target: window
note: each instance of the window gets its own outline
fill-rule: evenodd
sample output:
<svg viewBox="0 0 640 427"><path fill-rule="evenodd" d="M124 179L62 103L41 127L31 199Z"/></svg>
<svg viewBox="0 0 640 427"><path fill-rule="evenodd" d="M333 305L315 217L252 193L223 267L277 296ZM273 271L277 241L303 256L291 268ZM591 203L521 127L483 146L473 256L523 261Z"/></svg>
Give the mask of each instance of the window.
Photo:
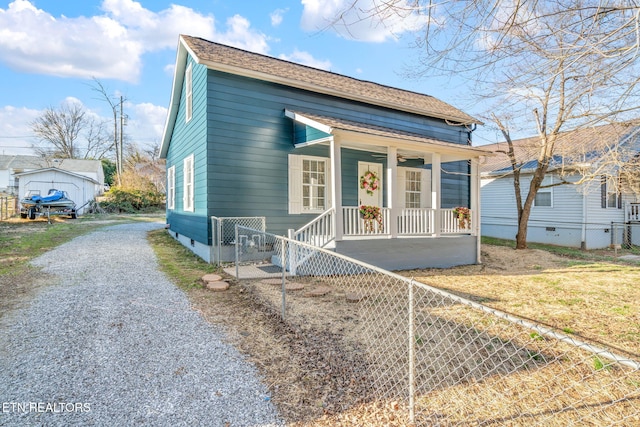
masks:
<svg viewBox="0 0 640 427"><path fill-rule="evenodd" d="M194 212L194 156L192 155L184 159L183 164L183 171L184 175L183 180L183 210L185 211Z"/></svg>
<svg viewBox="0 0 640 427"><path fill-rule="evenodd" d="M549 187L545 188L539 188L534 199L534 207L553 207L553 187ZM541 183L541 187L548 186L553 184L553 176L546 176Z"/></svg>
<svg viewBox="0 0 640 427"><path fill-rule="evenodd" d="M302 207L304 211L324 211L326 208L326 165L325 160L304 159L302 166Z"/></svg>
<svg viewBox="0 0 640 427"><path fill-rule="evenodd" d="M289 214L317 213L321 213L331 206L330 195L330 174L329 159L322 157L295 155L291 154L289 157Z"/></svg>
<svg viewBox="0 0 640 427"><path fill-rule="evenodd" d="M539 207L552 207L552 193L550 189L545 189L543 190L539 190L536 195L534 201L534 206Z"/></svg>
<svg viewBox="0 0 640 427"><path fill-rule="evenodd" d="M167 209L175 209L175 166L171 166L167 171Z"/></svg>
<svg viewBox="0 0 640 427"><path fill-rule="evenodd" d="M422 180L422 171L407 170L405 173L405 208L421 208L421 194L422 188L421 184Z"/></svg>
<svg viewBox="0 0 640 427"><path fill-rule="evenodd" d="M192 117L193 102L192 91L192 64L189 65L186 70L185 76L186 98L186 111L185 115L186 119L186 123L190 121Z"/></svg>
<svg viewBox="0 0 640 427"><path fill-rule="evenodd" d="M601 176L601 208L622 208L622 202L621 193L619 189L620 185L615 180L617 179L614 177Z"/></svg>

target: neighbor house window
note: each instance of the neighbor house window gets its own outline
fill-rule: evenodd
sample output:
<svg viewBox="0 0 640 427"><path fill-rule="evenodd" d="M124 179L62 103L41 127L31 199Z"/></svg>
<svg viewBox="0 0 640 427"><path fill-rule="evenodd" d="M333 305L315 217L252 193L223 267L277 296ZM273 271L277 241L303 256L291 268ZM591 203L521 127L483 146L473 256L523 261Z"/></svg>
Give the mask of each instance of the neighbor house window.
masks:
<svg viewBox="0 0 640 427"><path fill-rule="evenodd" d="M619 182L616 184L616 177L601 176L601 208L622 208L622 196L619 188L620 186Z"/></svg>
<svg viewBox="0 0 640 427"><path fill-rule="evenodd" d="M192 117L193 104L192 89L192 64L189 64L186 70L185 76L186 96L186 111L185 115L186 119L186 122L190 121Z"/></svg>
<svg viewBox="0 0 640 427"><path fill-rule="evenodd" d="M289 213L293 214L310 213L320 213L331 207L330 198L330 186L329 159L321 157L296 155L289 155Z"/></svg>
<svg viewBox="0 0 640 427"><path fill-rule="evenodd" d="M183 181L183 207L184 211L194 212L194 157L195 156L191 155L183 160L183 166L184 174Z"/></svg>
<svg viewBox="0 0 640 427"><path fill-rule="evenodd" d="M548 187L546 188L539 188L534 199L534 207L553 207L553 187ZM545 177L541 185L544 187L553 184L553 177Z"/></svg>
<svg viewBox="0 0 640 427"><path fill-rule="evenodd" d="M552 207L552 193L550 189L545 189L543 190L539 190L536 195L534 201L534 206L539 207Z"/></svg>
<svg viewBox="0 0 640 427"><path fill-rule="evenodd" d="M175 166L171 166L167 171L167 209L175 209Z"/></svg>
<svg viewBox="0 0 640 427"><path fill-rule="evenodd" d="M421 208L422 172L420 171L407 170L405 174L405 208Z"/></svg>

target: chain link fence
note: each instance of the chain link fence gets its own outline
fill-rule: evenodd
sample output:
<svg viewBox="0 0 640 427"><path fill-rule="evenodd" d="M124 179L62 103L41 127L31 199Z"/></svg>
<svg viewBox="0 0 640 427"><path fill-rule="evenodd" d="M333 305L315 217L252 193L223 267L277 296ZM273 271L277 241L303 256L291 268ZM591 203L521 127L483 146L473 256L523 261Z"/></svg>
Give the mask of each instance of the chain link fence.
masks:
<svg viewBox="0 0 640 427"><path fill-rule="evenodd" d="M349 354L349 364L341 373L349 387L356 388L363 383L378 400L399 403L405 418L396 422L426 426L566 426L570 425L617 426L640 426L640 364L636 355L618 354L610 349L593 345L544 327L381 269L347 258L336 253L239 225L236 229L236 266L227 270L248 286L261 302L280 312L284 320L312 338L322 332L322 337L332 337L336 347ZM259 246L249 244L257 235L261 237ZM337 363L337 356L331 355L333 363Z"/></svg>
<svg viewBox="0 0 640 427"><path fill-rule="evenodd" d="M612 223L612 244L614 248L617 248L637 251L640 255L640 223Z"/></svg>
<svg viewBox="0 0 640 427"><path fill-rule="evenodd" d="M252 229L257 230L262 234L266 229L266 217L219 217L211 216L211 223L213 252L212 263L216 265L220 265L225 262L233 262L235 259L235 227L238 225ZM248 239L252 236L243 236L243 244L249 244ZM257 243L258 239L257 236L253 243Z"/></svg>

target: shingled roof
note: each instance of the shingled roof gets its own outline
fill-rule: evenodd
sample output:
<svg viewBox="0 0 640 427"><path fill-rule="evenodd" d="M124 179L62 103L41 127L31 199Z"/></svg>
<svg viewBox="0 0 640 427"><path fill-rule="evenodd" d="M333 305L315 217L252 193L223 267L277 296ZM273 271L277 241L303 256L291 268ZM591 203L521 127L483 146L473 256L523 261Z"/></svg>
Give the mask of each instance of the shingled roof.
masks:
<svg viewBox="0 0 640 427"><path fill-rule="evenodd" d="M561 165L565 167L581 163L589 163L600 157L609 150L613 149L629 137L635 135L636 139L640 138L638 123L630 122L614 123L568 131L559 134L555 144L554 155L550 167L552 169ZM516 158L522 165L521 170L537 168L537 159L540 148L540 138L536 136L512 141ZM492 151L495 155L487 158L486 162L481 167L481 173L505 173L511 171L511 164L507 155L508 145L505 141L493 144L483 145L482 148Z"/></svg>
<svg viewBox="0 0 640 427"><path fill-rule="evenodd" d="M220 44L192 36L182 35L180 37L197 61L206 65L210 68L279 83L308 90L372 104L446 120L458 124L482 124L478 120L454 107L434 97L358 79L335 73Z"/></svg>

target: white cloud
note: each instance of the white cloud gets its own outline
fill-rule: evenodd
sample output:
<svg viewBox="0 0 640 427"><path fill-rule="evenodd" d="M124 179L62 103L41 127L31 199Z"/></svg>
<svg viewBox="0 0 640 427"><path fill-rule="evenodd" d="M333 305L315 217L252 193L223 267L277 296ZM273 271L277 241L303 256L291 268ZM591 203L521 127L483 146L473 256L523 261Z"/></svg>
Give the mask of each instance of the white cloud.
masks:
<svg viewBox="0 0 640 427"><path fill-rule="evenodd" d="M269 49L267 42L267 36L257 31L250 28L250 22L245 18L239 15L235 15L226 21L228 29L225 33L219 33L214 37L215 41L258 53L266 54Z"/></svg>
<svg viewBox="0 0 640 427"><path fill-rule="evenodd" d="M418 31L426 25L428 18L418 13L411 4L410 0L392 0L393 9L385 9L388 2L381 2L377 0L360 0L356 2L349 0L301 0L304 8L300 24L305 31L320 31L331 29L344 38L368 42L381 42L398 39L403 33Z"/></svg>
<svg viewBox="0 0 640 427"><path fill-rule="evenodd" d="M270 14L271 22L272 27L277 27L282 23L283 19L283 15L288 11L288 8L284 9L277 9Z"/></svg>
<svg viewBox="0 0 640 427"><path fill-rule="evenodd" d="M298 63L316 68L327 70L331 70L332 63L328 60L322 60L316 59L309 53L304 51L300 51L296 49L291 55L281 54L278 58Z"/></svg>
<svg viewBox="0 0 640 427"><path fill-rule="evenodd" d="M132 141L136 142L140 148L149 147L160 143L164 129L165 121L167 114L167 108L149 103L141 103L129 107L133 109L135 118L128 121L125 131L131 136Z"/></svg>
<svg viewBox="0 0 640 427"><path fill-rule="evenodd" d="M267 36L251 28L249 21L237 15L227 21L227 28L217 32L214 16L201 14L188 7L173 5L159 12L154 12L144 8L140 3L132 0L104 0L101 6L104 13L98 16L69 18L64 16L56 17L45 11L37 8L28 0L15 0L5 9L0 9L0 61L15 70L32 73L66 77L89 78L111 78L136 83L140 77L143 55L147 52L176 48L179 34L187 34L234 45L238 47L262 53L268 52Z"/></svg>

